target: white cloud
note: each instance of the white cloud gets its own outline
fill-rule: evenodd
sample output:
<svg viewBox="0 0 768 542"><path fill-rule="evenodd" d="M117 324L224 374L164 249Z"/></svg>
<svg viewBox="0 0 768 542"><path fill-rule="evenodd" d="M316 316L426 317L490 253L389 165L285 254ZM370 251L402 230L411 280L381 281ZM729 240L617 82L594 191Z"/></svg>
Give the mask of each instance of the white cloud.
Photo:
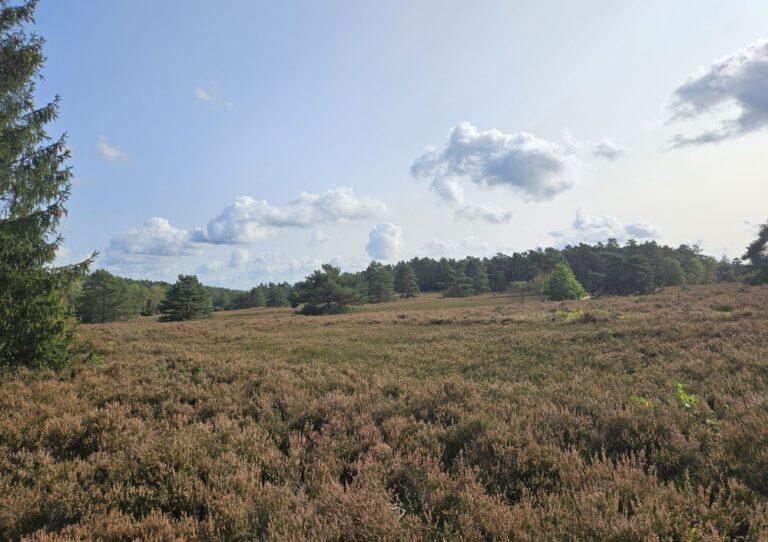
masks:
<svg viewBox="0 0 768 542"><path fill-rule="evenodd" d="M200 101L207 102L222 107L228 111L234 109L234 103L225 100L220 97L217 92L200 86L195 89L195 96Z"/></svg>
<svg viewBox="0 0 768 542"><path fill-rule="evenodd" d="M153 217L146 220L140 228L125 232L111 239L107 251L116 255L133 256L186 256L196 252L194 245L190 242L188 231L173 227L166 219L159 217Z"/></svg>
<svg viewBox="0 0 768 542"><path fill-rule="evenodd" d="M213 260L211 261L207 261L201 264L197 269L196 273L203 275L209 275L217 272L222 270L223 266L222 262L217 260Z"/></svg>
<svg viewBox="0 0 768 542"><path fill-rule="evenodd" d="M202 101L204 101L208 102L213 101L213 98L209 92L205 89L201 87L197 87L195 91L196 98Z"/></svg>
<svg viewBox="0 0 768 542"><path fill-rule="evenodd" d="M241 268L251 261L251 254L246 248L238 247L232 251L230 255L229 266L233 268Z"/></svg>
<svg viewBox="0 0 768 542"><path fill-rule="evenodd" d="M502 224L510 222L513 216L513 212L509 210L504 210L484 205L478 205L476 206L465 206L456 210L454 214L458 218L474 222L486 222L492 224Z"/></svg>
<svg viewBox="0 0 768 542"><path fill-rule="evenodd" d="M474 237L468 237L460 240L446 240L435 238L425 240L422 244L422 252L429 256L438 258L442 257L461 258L468 256L490 256L499 249L484 241Z"/></svg>
<svg viewBox="0 0 768 542"><path fill-rule="evenodd" d="M718 111L725 106L735 106L739 112L738 116L722 121L719 128L708 130L693 137L675 136L672 141L672 148L719 141L739 136L768 126L768 40L760 40L747 48L737 51L731 55L718 60L705 69L701 68L684 83L674 90L670 104L671 120L684 120L693 118L703 114Z"/></svg>
<svg viewBox="0 0 768 542"><path fill-rule="evenodd" d="M593 243L604 242L610 238L614 238L621 242L625 241L630 238L639 239L652 239L660 237L661 232L658 227L645 221L639 220L625 224L617 218L609 215L601 217L591 215L581 207L577 212L571 226L571 231L565 231L551 232L552 236L558 239L564 244Z"/></svg>
<svg viewBox="0 0 768 542"><path fill-rule="evenodd" d="M386 261L392 261L403 250L404 246L402 239L402 228L392 223L377 224L370 232L368 243L366 244L365 249L369 256L375 260Z"/></svg>
<svg viewBox="0 0 768 542"><path fill-rule="evenodd" d="M267 201L254 199L248 196L239 197L216 217L211 220L204 230L198 229L193 232L193 241L217 244L227 244L250 243L266 239L276 233L277 229L289 227L308 227L320 224L364 220L381 217L387 214L386 204L368 197L356 197L351 188L337 187L326 191L318 195L304 193L284 207L271 206Z"/></svg>
<svg viewBox="0 0 768 542"><path fill-rule="evenodd" d="M325 244L332 240L331 238L320 229L315 229L307 244L309 246L317 246Z"/></svg>
<svg viewBox="0 0 768 542"><path fill-rule="evenodd" d="M662 231L656 226L644 221L636 221L625 225L625 231L630 238L641 239L652 239L660 237Z"/></svg>
<svg viewBox="0 0 768 542"><path fill-rule="evenodd" d="M431 187L445 202L458 203L462 202L461 180L469 180L480 186L486 187L505 186L529 199L538 200L548 200L574 185L574 170L580 161L565 148L555 143L536 137L530 133L505 134L496 129L480 132L469 122L463 122L452 128L445 148L440 153L431 147L414 162L411 168L411 176L431 179Z"/></svg>
<svg viewBox="0 0 768 542"><path fill-rule="evenodd" d="M625 151L613 140L609 138L607 138L597 142L590 142L591 152L592 156L603 158L610 161L614 161L623 156Z"/></svg>
<svg viewBox="0 0 768 542"><path fill-rule="evenodd" d="M116 146L109 144L103 134L99 139L97 146L99 152L104 159L110 162L127 161L129 156L122 150Z"/></svg>

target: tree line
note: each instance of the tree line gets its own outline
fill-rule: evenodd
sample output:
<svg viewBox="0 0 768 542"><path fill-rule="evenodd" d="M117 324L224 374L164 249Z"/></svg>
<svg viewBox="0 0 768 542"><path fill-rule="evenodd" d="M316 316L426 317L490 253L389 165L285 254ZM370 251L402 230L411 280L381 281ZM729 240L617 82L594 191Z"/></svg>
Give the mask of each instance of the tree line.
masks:
<svg viewBox="0 0 768 542"><path fill-rule="evenodd" d="M387 302L399 297L414 297L420 292L440 292L447 297L464 297L491 292L504 292L539 295L552 299L580 298L586 296L648 294L662 287L742 280L749 282L761 282L761 250L751 249L752 258L745 263L740 260L717 259L706 255L696 245L673 248L653 242L638 243L632 240L622 245L610 238L606 243L569 245L561 249L549 248L516 252L510 255L499 253L489 258L468 257L461 259L419 257L389 265L374 261L362 272L348 273L326 264L295 285L287 282L260 284L246 291L200 285L195 277L181 276L176 284L121 278L101 269L86 277L72 297L73 311L82 322L104 322L131 316L161 314L163 320L186 319L204 316L212 311L264 307L294 307L304 314L327 314L339 312L350 305ZM180 300L186 295L197 298L200 311L168 313L168 299L171 292Z"/></svg>

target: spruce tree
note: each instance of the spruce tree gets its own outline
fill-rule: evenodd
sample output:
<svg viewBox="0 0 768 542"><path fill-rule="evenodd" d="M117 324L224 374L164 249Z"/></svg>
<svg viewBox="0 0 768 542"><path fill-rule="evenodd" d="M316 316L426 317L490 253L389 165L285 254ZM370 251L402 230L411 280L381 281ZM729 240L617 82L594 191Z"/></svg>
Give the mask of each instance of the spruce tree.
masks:
<svg viewBox="0 0 768 542"><path fill-rule="evenodd" d="M161 314L160 321L179 321L197 319L208 317L212 313L213 309L211 298L209 294L194 275L179 275L177 282L169 288L164 299L159 308Z"/></svg>
<svg viewBox="0 0 768 542"><path fill-rule="evenodd" d="M394 281L394 277L390 267L374 261L370 263L364 274L368 287L368 300L372 303L377 303L390 301L395 298Z"/></svg>
<svg viewBox="0 0 768 542"><path fill-rule="evenodd" d="M62 368L71 360L75 345L72 329L67 320L65 298L72 284L86 272L92 258L79 264L62 267L51 266L62 239L57 232L60 220L66 213L65 204L70 193L71 170L66 164L69 157L64 136L51 140L44 127L56 118L59 107L59 97L40 107L35 107L34 94L44 61L42 49L44 39L25 31L24 25L33 22L35 0L11 7L0 0L0 368L20 366Z"/></svg>
<svg viewBox="0 0 768 542"><path fill-rule="evenodd" d="M395 291L403 298L410 298L414 297L419 293L419 289L417 277L413 268L409 263L402 261L395 266L394 287Z"/></svg>

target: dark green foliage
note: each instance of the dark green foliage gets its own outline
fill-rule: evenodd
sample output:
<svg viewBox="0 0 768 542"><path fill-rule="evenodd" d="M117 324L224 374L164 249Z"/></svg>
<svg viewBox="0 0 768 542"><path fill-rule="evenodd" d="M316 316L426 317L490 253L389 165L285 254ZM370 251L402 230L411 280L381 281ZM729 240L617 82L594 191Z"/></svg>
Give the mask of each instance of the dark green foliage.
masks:
<svg viewBox="0 0 768 542"><path fill-rule="evenodd" d="M635 295L651 293L655 288L652 272L645 257L637 255L627 257L623 255L618 254L609 256L607 261L603 291L610 295Z"/></svg>
<svg viewBox="0 0 768 542"><path fill-rule="evenodd" d="M291 287L286 283L277 284L273 283L269 283L267 286L266 301L266 307L285 307L290 305L289 296Z"/></svg>
<svg viewBox="0 0 768 542"><path fill-rule="evenodd" d="M669 256L664 258L661 268L662 281L662 285L667 286L680 286L685 284L685 273L679 261L673 257Z"/></svg>
<svg viewBox="0 0 768 542"><path fill-rule="evenodd" d="M57 268L51 266L62 238L57 234L60 218L66 214L65 204L70 194L71 169L66 165L69 155L63 136L54 140L47 135L44 127L56 118L59 106L59 97L39 108L34 105L35 83L40 77L44 58L42 50L43 39L26 32L23 27L32 21L36 2L27 2L11 8L5 2L0 2L0 368L28 366L62 368L71 358L75 344L67 318L66 298L74 282L85 273L92 259L76 265Z"/></svg>
<svg viewBox="0 0 768 542"><path fill-rule="evenodd" d="M465 273L472 281L474 295L490 292L489 279L486 266L484 262L478 258L469 257L465 267Z"/></svg>
<svg viewBox="0 0 768 542"><path fill-rule="evenodd" d="M747 281L753 284L763 284L768 283L768 220L760 226L758 236L748 247L743 259L750 261Z"/></svg>
<svg viewBox="0 0 768 542"><path fill-rule="evenodd" d="M416 274L412 266L406 262L401 261L395 266L394 289L402 298L411 298L416 296L419 292L419 288Z"/></svg>
<svg viewBox="0 0 768 542"><path fill-rule="evenodd" d="M85 279L82 286L82 290L75 303L75 311L80 320L87 323L98 323L116 320L131 313L131 309L127 284L119 278L104 270L97 270Z"/></svg>
<svg viewBox="0 0 768 542"><path fill-rule="evenodd" d="M163 301L160 305L161 321L180 321L204 318L210 315L213 310L211 299L209 294L194 275L179 275L177 282L169 288Z"/></svg>
<svg viewBox="0 0 768 542"><path fill-rule="evenodd" d="M367 268L364 273L365 280L367 284L368 300L372 303L379 303L393 300L396 296L394 286L394 276L391 268L378 262L372 261Z"/></svg>
<svg viewBox="0 0 768 542"><path fill-rule="evenodd" d="M342 275L340 269L329 264L324 264L321 269L308 276L304 281L296 285L298 294L297 302L302 305L300 312L306 315L315 315L332 314L343 312L350 305L358 303L362 300L359 282L351 275Z"/></svg>
<svg viewBox="0 0 768 542"><path fill-rule="evenodd" d="M551 300L576 300L581 299L587 296L587 292L583 287L576 279L573 272L567 264L559 262L548 276L542 290L542 294Z"/></svg>
<svg viewBox="0 0 768 542"><path fill-rule="evenodd" d="M444 292L445 297L467 297L474 294L474 285L472 279L467 276L462 269L448 269L447 271L446 288Z"/></svg>

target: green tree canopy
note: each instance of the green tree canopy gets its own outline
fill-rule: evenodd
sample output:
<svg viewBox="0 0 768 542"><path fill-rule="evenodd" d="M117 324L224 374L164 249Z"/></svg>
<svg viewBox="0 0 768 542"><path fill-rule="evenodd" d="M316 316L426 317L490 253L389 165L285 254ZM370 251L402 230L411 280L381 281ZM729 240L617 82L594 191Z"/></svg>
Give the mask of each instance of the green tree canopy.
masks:
<svg viewBox="0 0 768 542"><path fill-rule="evenodd" d="M669 256L662 261L661 267L662 283L665 286L680 286L685 284L685 273L679 261L673 257Z"/></svg>
<svg viewBox="0 0 768 542"><path fill-rule="evenodd" d="M485 263L480 258L468 258L465 273L472 281L474 294L482 294L490 291L488 272Z"/></svg>
<svg viewBox="0 0 768 542"><path fill-rule="evenodd" d="M415 297L419 292L419 288L416 274L413 268L409 263L400 261L395 267L394 286L395 291L402 297L407 298Z"/></svg>
<svg viewBox="0 0 768 542"><path fill-rule="evenodd" d="M43 39L26 31L24 26L32 21L36 2L30 1L10 8L4 0L0 5L0 368L24 366L62 368L71 358L75 344L71 328L67 323L65 298L72 284L86 272L91 259L76 265L57 267L51 266L62 239L57 233L60 219L66 214L65 204L70 194L71 169L66 165L69 156L64 137L50 139L44 127L57 117L59 97L41 107L36 107L34 101L36 85L44 62Z"/></svg>
<svg viewBox="0 0 768 542"><path fill-rule="evenodd" d="M372 261L364 272L364 276L368 287L368 301L371 303L379 303L393 300L395 297L394 280L394 276L390 267L378 262Z"/></svg>
<svg viewBox="0 0 768 542"><path fill-rule="evenodd" d="M571 268L566 263L557 263L547 278L541 293L551 300L576 300L586 297L587 293L581 284L577 281Z"/></svg>
<svg viewBox="0 0 768 542"><path fill-rule="evenodd" d="M297 302L302 305L300 312L307 315L313 315L332 314L342 312L350 305L361 302L361 293L354 277L347 275L342 275L340 269L329 264L324 264L320 270L316 270L303 281L296 286L298 293Z"/></svg>
<svg viewBox="0 0 768 542"><path fill-rule="evenodd" d="M749 261L751 269L747 278L748 281L755 284L764 283L768 283L768 220L760 226L757 238L748 246L743 258Z"/></svg>
<svg viewBox="0 0 768 542"><path fill-rule="evenodd" d="M80 320L87 323L97 323L113 321L131 313L128 284L119 278L104 270L97 270L84 279L81 292L75 304L76 313Z"/></svg>
<svg viewBox="0 0 768 542"><path fill-rule="evenodd" d="M447 271L446 286L444 293L445 297L466 297L474 295L474 284L471 278L467 277L467 276L462 269L449 268Z"/></svg>
<svg viewBox="0 0 768 542"><path fill-rule="evenodd" d="M209 294L194 275L179 275L177 282L169 288L163 301L160 305L161 321L180 321L204 318L210 315L213 310L211 298Z"/></svg>

